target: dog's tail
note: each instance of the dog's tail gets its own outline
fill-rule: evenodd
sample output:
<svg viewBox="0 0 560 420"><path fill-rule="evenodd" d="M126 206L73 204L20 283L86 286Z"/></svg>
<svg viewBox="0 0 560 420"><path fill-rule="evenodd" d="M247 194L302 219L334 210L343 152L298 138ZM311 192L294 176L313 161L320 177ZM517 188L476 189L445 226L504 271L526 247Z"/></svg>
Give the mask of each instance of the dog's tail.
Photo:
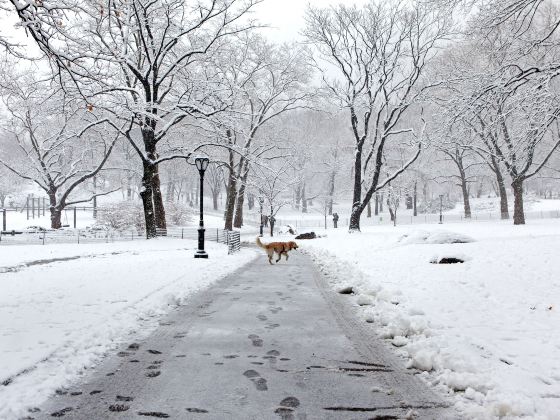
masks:
<svg viewBox="0 0 560 420"><path fill-rule="evenodd" d="M258 247L259 245L259 247L264 249L265 247L265 246L261 241L259 236L256 237L256 243Z"/></svg>

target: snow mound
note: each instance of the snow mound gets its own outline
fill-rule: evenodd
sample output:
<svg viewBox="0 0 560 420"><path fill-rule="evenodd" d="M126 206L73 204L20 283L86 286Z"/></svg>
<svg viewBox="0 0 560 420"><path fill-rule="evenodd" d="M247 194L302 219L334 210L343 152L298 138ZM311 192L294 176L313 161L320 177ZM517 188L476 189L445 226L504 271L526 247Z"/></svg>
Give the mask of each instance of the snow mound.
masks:
<svg viewBox="0 0 560 420"><path fill-rule="evenodd" d="M422 230L415 230L405 234L399 238L398 242L403 245L414 244L447 244L468 243L475 242L474 239L466 235L449 231L439 230L430 232Z"/></svg>

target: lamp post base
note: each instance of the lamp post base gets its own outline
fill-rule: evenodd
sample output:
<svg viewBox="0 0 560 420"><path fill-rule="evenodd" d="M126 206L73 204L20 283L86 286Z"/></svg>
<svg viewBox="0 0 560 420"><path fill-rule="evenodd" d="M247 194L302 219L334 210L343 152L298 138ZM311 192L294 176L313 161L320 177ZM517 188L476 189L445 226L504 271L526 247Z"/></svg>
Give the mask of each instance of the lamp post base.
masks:
<svg viewBox="0 0 560 420"><path fill-rule="evenodd" d="M194 258L199 258L208 259L208 254L204 251L199 250L194 256Z"/></svg>

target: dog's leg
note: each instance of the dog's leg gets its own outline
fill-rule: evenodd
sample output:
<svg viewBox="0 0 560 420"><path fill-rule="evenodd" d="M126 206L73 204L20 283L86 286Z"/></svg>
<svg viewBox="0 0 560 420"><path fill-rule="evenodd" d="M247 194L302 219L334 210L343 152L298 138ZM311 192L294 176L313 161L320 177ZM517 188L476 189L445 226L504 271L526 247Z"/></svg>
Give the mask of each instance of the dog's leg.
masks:
<svg viewBox="0 0 560 420"><path fill-rule="evenodd" d="M272 265L273 263L272 264L273 250L272 252L268 251L267 251L269 263L270 264Z"/></svg>
<svg viewBox="0 0 560 420"><path fill-rule="evenodd" d="M286 261L288 261L288 256L289 256L287 251L286 253L285 251Z"/></svg>
<svg viewBox="0 0 560 420"><path fill-rule="evenodd" d="M281 259L282 253L281 251L279 254L278 252L278 257L276 261L277 264Z"/></svg>

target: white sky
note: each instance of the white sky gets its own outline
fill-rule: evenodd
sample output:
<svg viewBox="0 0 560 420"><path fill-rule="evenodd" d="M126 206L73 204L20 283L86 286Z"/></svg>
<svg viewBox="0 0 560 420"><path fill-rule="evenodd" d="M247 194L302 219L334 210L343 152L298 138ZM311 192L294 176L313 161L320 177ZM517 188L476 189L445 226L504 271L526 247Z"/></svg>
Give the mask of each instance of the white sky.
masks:
<svg viewBox="0 0 560 420"><path fill-rule="evenodd" d="M279 42L288 42L302 39L299 35L304 26L304 14L308 4L319 7L327 7L331 5L343 3L348 5L357 4L363 4L367 0L264 0L264 2L256 6L254 15L261 23L271 25L264 32L271 40Z"/></svg>
<svg viewBox="0 0 560 420"><path fill-rule="evenodd" d="M304 14L308 4L320 7L327 7L333 4L337 4L342 3L350 5L355 4L363 4L367 0L265 0L254 8L253 15L262 24L271 26L263 31L274 42L289 42L302 39L299 34L304 26ZM5 36L11 37L13 41L24 43L29 42L21 29L16 31L13 27L17 20L12 14L8 16L4 13L0 13L0 23L1 33Z"/></svg>

